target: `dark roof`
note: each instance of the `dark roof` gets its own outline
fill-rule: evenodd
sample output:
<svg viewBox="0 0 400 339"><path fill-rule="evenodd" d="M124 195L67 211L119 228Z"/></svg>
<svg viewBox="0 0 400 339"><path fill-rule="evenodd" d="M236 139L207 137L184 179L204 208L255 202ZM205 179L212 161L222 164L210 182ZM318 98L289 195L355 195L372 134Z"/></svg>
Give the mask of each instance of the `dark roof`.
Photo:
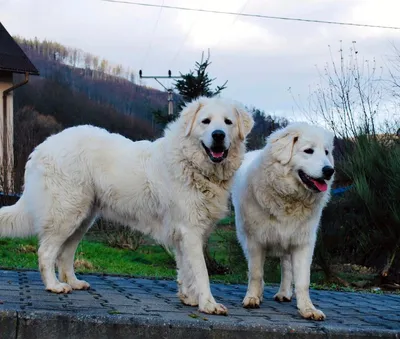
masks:
<svg viewBox="0 0 400 339"><path fill-rule="evenodd" d="M39 72L20 47L0 22L0 71L10 71L14 73L27 73L34 75L39 75Z"/></svg>

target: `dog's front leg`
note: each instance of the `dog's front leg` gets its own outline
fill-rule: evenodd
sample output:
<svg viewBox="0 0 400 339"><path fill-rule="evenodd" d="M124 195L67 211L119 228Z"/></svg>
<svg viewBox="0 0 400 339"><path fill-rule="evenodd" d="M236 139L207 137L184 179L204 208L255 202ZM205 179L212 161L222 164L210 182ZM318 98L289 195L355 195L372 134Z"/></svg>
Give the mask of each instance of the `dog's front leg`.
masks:
<svg viewBox="0 0 400 339"><path fill-rule="evenodd" d="M300 247L295 248L292 252L292 263L296 297L297 301L297 307L300 313L304 318L308 319L319 320L323 320L326 318L323 312L315 308L310 298L309 292L310 280L310 268L312 259L313 249L314 246L312 244L308 244Z"/></svg>
<svg viewBox="0 0 400 339"><path fill-rule="evenodd" d="M182 252L182 265L180 269L180 273L183 284L193 285L195 288L195 292L198 298L199 311L209 314L216 314L227 315L227 308L223 305L217 303L211 293L208 273L204 257L203 248L203 242L202 237L195 235L192 233L186 233L181 236L179 247Z"/></svg>

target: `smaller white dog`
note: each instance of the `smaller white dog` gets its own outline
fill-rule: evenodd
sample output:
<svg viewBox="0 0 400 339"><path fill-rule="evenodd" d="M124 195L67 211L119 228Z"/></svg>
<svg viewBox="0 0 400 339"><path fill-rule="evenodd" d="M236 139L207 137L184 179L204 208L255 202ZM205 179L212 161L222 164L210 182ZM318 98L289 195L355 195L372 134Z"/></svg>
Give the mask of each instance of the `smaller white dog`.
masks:
<svg viewBox="0 0 400 339"><path fill-rule="evenodd" d="M264 288L263 271L266 255L279 256L281 260L281 282L279 292L273 297L278 301L290 301L292 297L292 281L294 280L298 311L303 317L316 320L322 320L326 318L323 312L315 308L309 296L310 270L317 232L323 208L329 200L334 171L333 150L333 135L323 128L303 123L294 123L271 134L264 149L247 153L244 161L235 175L232 190L232 198L236 216L237 236L248 261L249 277L247 293L243 301L243 306L249 308L257 308L262 301Z"/></svg>

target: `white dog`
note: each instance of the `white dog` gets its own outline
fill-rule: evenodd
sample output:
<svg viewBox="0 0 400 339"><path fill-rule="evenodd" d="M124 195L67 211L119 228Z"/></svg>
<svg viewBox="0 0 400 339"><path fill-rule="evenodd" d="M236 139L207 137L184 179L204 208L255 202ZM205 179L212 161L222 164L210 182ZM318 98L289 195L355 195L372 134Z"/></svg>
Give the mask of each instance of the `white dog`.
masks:
<svg viewBox="0 0 400 339"><path fill-rule="evenodd" d="M332 152L333 148L333 135L325 129L303 123L293 123L288 126L271 134L264 149L247 153L243 163L235 175L232 190L232 197L236 215L237 236L248 261L249 277L247 293L243 301L243 306L250 308L258 307L262 301L264 284L263 271L266 254L281 257L281 282L279 291L274 298L278 301L290 301L292 296L292 280L294 280L297 304L300 314L305 318L320 320L325 318L324 313L314 307L309 295L310 271L317 231L322 211L330 196L329 192L334 173Z"/></svg>
<svg viewBox="0 0 400 339"><path fill-rule="evenodd" d="M253 126L253 118L239 105L216 98L200 98L183 109L179 118L166 129L165 136L153 142L147 141L133 142L123 137L92 126L81 126L69 128L48 138L33 151L26 165L24 193L15 206L5 207L0 210L0 236L24 236L37 233L40 239L39 256L39 266L43 281L47 290L58 293L67 293L73 289L88 289L90 284L76 278L73 265L75 252L79 242L98 216L124 224L151 235L157 240L175 249L178 272L179 296L183 303L199 307L200 311L207 313L226 314L227 310L224 306L215 302L210 290L209 279L203 253L203 245L213 226L226 213L230 187L235 172L243 160L245 150L244 139ZM55 274L55 263L58 267L59 281Z"/></svg>

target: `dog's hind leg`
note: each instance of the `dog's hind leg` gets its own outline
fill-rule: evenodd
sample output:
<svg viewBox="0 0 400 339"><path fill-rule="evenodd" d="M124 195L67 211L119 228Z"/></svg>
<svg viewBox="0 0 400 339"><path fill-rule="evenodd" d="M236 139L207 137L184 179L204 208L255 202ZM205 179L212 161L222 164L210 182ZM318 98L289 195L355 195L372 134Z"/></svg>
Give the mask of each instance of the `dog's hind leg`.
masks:
<svg viewBox="0 0 400 339"><path fill-rule="evenodd" d="M279 291L275 294L274 299L280 302L287 302L291 301L293 291L292 290L293 273L292 269L291 256L290 254L285 254L280 258L281 272L281 281Z"/></svg>
<svg viewBox="0 0 400 339"><path fill-rule="evenodd" d="M264 283L263 279L265 258L266 252L264 246L258 242L247 240L247 246L248 268L249 270L248 275L248 287L246 295L243 301L243 307L248 308L258 308L263 299Z"/></svg>
<svg viewBox="0 0 400 339"><path fill-rule="evenodd" d="M39 267L43 282L46 290L56 293L68 293L72 290L71 286L65 283L61 283L56 277L55 270L55 261L59 253L63 243L65 239L59 237L52 234L46 234L46 233L41 236L39 249L38 251L39 263Z"/></svg>
<svg viewBox="0 0 400 339"><path fill-rule="evenodd" d="M77 279L74 270L74 259L77 248L81 240L87 231L92 225L96 219L97 215L94 211L82 223L68 239L63 243L61 250L57 259L59 278L60 282L64 282L71 286L75 290L89 289L90 285L86 281Z"/></svg>
<svg viewBox="0 0 400 339"><path fill-rule="evenodd" d="M40 229L39 234L40 244L38 252L39 262L39 267L46 290L58 293L69 293L73 288L68 284L58 280L55 273L55 266L57 258L59 257L67 240L71 237L87 218L91 214L92 204L88 197L69 194L68 199L50 199L50 197L46 197L47 203L42 205L43 209L40 217L35 221L37 229Z"/></svg>

